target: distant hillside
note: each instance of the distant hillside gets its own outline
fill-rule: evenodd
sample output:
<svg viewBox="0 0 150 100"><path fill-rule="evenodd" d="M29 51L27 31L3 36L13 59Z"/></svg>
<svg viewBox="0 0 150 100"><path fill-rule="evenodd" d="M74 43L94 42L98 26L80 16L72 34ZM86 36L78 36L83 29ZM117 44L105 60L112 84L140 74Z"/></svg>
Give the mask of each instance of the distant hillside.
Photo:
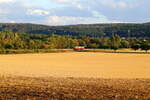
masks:
<svg viewBox="0 0 150 100"><path fill-rule="evenodd" d="M22 33L31 33L42 34L46 34L53 35L51 34L63 35L80 36L90 36L94 37L101 36L109 36L113 33L115 33L123 37L150 37L150 23L140 24L126 24L128 23L120 24L97 24L77 25L59 26L50 26L34 24L12 23L1 23L0 26L0 31L8 30L10 31Z"/></svg>
<svg viewBox="0 0 150 100"><path fill-rule="evenodd" d="M150 26L150 22L146 23L144 23L148 25L149 24Z"/></svg>

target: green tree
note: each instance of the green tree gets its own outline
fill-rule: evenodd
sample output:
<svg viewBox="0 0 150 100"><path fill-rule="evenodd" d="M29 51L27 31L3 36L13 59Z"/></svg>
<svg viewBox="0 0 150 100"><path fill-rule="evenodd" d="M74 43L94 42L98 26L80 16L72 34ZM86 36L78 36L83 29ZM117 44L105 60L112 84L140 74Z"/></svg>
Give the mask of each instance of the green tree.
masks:
<svg viewBox="0 0 150 100"><path fill-rule="evenodd" d="M109 37L102 37L104 38L100 38L100 41L99 48L107 49L110 48L110 44L111 42Z"/></svg>
<svg viewBox="0 0 150 100"><path fill-rule="evenodd" d="M87 45L85 41L81 39L78 40L79 46L82 46L87 47Z"/></svg>
<svg viewBox="0 0 150 100"><path fill-rule="evenodd" d="M74 48L74 47L79 45L78 41L75 39L71 39L70 42L70 48Z"/></svg>
<svg viewBox="0 0 150 100"><path fill-rule="evenodd" d="M4 46L5 49L13 49L14 47L12 44L8 43L7 42Z"/></svg>
<svg viewBox="0 0 150 100"><path fill-rule="evenodd" d="M115 50L116 52L117 48L118 50L121 44L121 40L120 36L116 34L112 34L111 39L111 49Z"/></svg>
<svg viewBox="0 0 150 100"><path fill-rule="evenodd" d="M150 51L150 43L146 41L144 41L141 45L141 49L146 51L146 53L149 49Z"/></svg>
<svg viewBox="0 0 150 100"><path fill-rule="evenodd" d="M95 43L91 43L90 45L89 43L89 47L95 49L99 47L99 45Z"/></svg>
<svg viewBox="0 0 150 100"><path fill-rule="evenodd" d="M140 44L137 43L137 44L132 45L131 48L136 51L136 50L140 49Z"/></svg>
<svg viewBox="0 0 150 100"><path fill-rule="evenodd" d="M121 48L129 48L130 46L129 41L124 39L122 39L121 42Z"/></svg>

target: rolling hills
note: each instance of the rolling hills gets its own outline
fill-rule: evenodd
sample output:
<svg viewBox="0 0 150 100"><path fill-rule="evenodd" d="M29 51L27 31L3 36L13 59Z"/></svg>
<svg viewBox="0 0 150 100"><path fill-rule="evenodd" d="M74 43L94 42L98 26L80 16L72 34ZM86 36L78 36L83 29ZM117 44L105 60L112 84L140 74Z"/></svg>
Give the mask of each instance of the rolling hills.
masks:
<svg viewBox="0 0 150 100"><path fill-rule="evenodd" d="M149 23L137 24L129 23L125 23L103 24L86 24L76 25L58 26L51 26L35 24L25 23L0 23L0 31L8 30L13 32L26 33L46 34L50 35L54 34L59 35L79 36L88 36L92 37L107 36L111 36L113 32L114 33L120 35L122 37L150 37L150 25Z"/></svg>

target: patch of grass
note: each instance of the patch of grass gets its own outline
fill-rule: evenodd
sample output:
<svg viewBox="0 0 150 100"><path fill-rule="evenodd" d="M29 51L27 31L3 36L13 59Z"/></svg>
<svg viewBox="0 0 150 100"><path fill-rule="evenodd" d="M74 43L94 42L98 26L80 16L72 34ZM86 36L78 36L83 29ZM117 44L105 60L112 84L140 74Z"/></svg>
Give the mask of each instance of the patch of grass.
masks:
<svg viewBox="0 0 150 100"><path fill-rule="evenodd" d="M147 52L140 50L136 51L128 49L120 49L116 51L109 49L84 49L86 50L82 50L78 52L96 52L109 53L123 53L136 54L150 54L149 50L148 52Z"/></svg>
<svg viewBox="0 0 150 100"><path fill-rule="evenodd" d="M53 53L66 52L73 52L73 50L69 49L31 49L33 50L29 49L15 49L17 50L13 49L3 49L5 50L0 50L0 54L19 54L32 53Z"/></svg>

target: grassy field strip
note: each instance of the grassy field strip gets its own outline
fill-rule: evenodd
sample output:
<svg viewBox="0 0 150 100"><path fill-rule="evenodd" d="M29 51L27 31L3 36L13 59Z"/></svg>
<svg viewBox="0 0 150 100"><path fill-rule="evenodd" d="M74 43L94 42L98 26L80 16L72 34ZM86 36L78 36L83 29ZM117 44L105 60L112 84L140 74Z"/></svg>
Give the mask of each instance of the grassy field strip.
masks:
<svg viewBox="0 0 150 100"><path fill-rule="evenodd" d="M135 50L137 51L130 49L120 49L115 51L111 49L86 49L79 52L96 52L109 53L123 53L136 54L150 54L150 50L146 52L143 50Z"/></svg>

